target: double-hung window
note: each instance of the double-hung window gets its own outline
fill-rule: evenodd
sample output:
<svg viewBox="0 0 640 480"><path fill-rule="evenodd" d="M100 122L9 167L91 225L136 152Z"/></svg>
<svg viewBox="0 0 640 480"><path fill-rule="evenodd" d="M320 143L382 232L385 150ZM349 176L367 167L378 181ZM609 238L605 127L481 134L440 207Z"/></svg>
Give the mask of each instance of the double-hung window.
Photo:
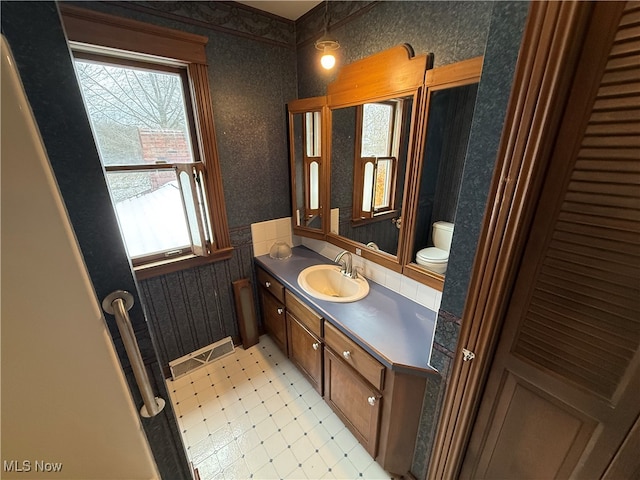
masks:
<svg viewBox="0 0 640 480"><path fill-rule="evenodd" d="M113 21L113 17L66 6L61 9L74 54L76 71L126 247L139 279L229 257L231 253L213 125L204 49L206 39L128 20ZM155 36L163 42L149 42Z"/></svg>
<svg viewBox="0 0 640 480"><path fill-rule="evenodd" d="M356 154L354 169L354 191L353 220L356 221L373 218L378 215L390 212L395 209L395 194L403 108L403 100L390 100L385 102L369 103L359 106L357 111Z"/></svg>
<svg viewBox="0 0 640 480"><path fill-rule="evenodd" d="M128 252L134 265L192 254L199 256L209 256L214 245L206 199L205 169L194 146L195 133L186 70L162 65L128 61L77 53L75 59L76 69L102 162Z"/></svg>

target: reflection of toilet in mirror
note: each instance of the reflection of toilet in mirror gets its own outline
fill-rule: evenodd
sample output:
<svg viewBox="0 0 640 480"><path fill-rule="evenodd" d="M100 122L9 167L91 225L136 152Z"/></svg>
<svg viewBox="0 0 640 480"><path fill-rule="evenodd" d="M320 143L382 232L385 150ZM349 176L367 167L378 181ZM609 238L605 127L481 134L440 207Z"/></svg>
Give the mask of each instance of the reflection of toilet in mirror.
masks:
<svg viewBox="0 0 640 480"><path fill-rule="evenodd" d="M454 224L442 221L438 221L433 224L432 235L434 246L421 249L417 252L416 259L416 263L435 273L443 274L446 272L453 232L454 228Z"/></svg>

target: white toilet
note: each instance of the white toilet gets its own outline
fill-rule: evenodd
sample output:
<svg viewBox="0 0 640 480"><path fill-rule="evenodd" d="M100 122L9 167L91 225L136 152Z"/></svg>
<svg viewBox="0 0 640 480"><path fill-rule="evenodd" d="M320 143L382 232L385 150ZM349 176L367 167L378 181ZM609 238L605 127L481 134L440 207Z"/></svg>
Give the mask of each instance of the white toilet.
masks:
<svg viewBox="0 0 640 480"><path fill-rule="evenodd" d="M421 265L433 272L443 274L446 272L453 232L454 228L454 224L443 221L436 221L433 225L432 235L434 246L422 249L417 252L416 259L417 264Z"/></svg>

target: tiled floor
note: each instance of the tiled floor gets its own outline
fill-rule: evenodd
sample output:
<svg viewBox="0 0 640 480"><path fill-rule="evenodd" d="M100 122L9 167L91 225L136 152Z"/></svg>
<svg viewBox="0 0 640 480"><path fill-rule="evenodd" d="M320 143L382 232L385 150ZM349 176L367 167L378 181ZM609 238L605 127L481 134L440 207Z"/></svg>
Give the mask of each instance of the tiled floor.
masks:
<svg viewBox="0 0 640 480"><path fill-rule="evenodd" d="M197 469L202 480L217 479L382 479L391 477L370 456L300 373L267 336L261 336L259 344L245 351L240 347L232 354L175 381L167 381L189 458Z"/></svg>

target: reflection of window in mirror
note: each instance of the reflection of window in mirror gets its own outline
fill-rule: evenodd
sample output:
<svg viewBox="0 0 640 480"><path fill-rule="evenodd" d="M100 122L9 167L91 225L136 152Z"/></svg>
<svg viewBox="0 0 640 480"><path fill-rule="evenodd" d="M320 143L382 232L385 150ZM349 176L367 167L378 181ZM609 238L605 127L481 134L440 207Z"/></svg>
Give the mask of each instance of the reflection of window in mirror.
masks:
<svg viewBox="0 0 640 480"><path fill-rule="evenodd" d="M318 215L320 206L319 191L319 175L321 160L321 112L317 111L306 112L304 116L304 161L305 209L307 217L311 218Z"/></svg>
<svg viewBox="0 0 640 480"><path fill-rule="evenodd" d="M292 199L294 231L298 234L321 234L323 227L323 206L322 202L323 188L323 162L324 148L323 143L324 97L315 97L306 99L294 100L288 105L289 117L289 134L290 162L292 185Z"/></svg>
<svg viewBox="0 0 640 480"><path fill-rule="evenodd" d="M393 212L396 208L396 198L395 194L401 136L404 103L402 99L360 105L357 109L356 141L354 171L354 187L353 220L360 221L373 218L378 215Z"/></svg>

